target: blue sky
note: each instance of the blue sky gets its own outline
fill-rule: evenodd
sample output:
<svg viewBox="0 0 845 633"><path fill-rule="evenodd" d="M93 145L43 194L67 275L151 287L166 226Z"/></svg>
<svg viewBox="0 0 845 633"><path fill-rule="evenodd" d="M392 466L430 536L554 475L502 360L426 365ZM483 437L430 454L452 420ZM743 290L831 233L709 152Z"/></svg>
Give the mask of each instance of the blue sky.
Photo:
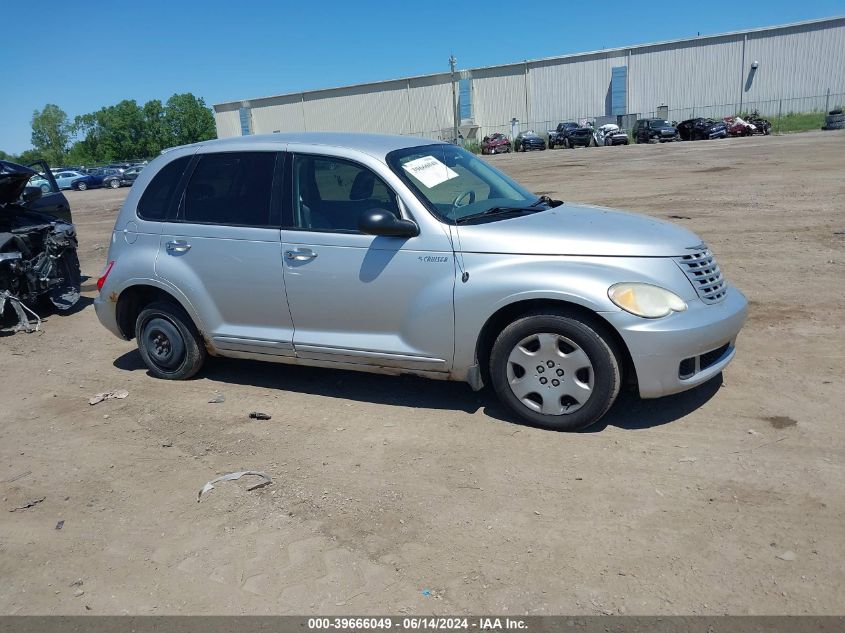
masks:
<svg viewBox="0 0 845 633"><path fill-rule="evenodd" d="M479 0L411 2L342 1L146 0L135 2L59 2L44 0L36 4L9 0L2 10L4 27L0 99L0 149L15 153L30 147L30 121L33 110L55 102L72 117L128 98L142 103L155 97L164 101L175 92L192 92L211 103L447 70L450 52L457 56L459 69L562 54L751 28L845 14L845 0L768 0L764 2L709 0L703 5L686 2L650 5L635 2L569 3L552 0L521 1ZM573 29L567 18L578 18L582 27ZM517 29L524 30L525 37L515 37Z"/></svg>

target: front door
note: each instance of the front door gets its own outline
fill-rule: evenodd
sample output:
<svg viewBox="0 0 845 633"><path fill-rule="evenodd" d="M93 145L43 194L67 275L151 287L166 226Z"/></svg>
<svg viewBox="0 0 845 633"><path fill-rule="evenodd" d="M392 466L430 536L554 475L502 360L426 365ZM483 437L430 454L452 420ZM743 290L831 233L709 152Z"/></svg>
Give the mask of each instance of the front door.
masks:
<svg viewBox="0 0 845 633"><path fill-rule="evenodd" d="M282 233L286 288L295 330L294 341L297 357L440 372L450 370L454 351L453 295L456 265L446 233L413 237L376 237L358 232L360 213L377 208L402 216L397 196L370 168L355 162L328 156L298 154L293 156L291 203Z"/></svg>
<svg viewBox="0 0 845 633"><path fill-rule="evenodd" d="M224 351L293 356L292 323L286 300L281 258L279 207L284 155L274 152L219 152L200 154L184 189L174 218L163 226L155 272L178 287L193 305L215 347Z"/></svg>

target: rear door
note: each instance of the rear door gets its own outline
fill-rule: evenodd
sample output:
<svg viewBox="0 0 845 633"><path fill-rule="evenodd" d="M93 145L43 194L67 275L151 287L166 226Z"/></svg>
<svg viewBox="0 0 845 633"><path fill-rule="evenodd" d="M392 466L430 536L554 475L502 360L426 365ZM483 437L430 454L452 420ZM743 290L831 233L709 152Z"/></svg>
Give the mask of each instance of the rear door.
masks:
<svg viewBox="0 0 845 633"><path fill-rule="evenodd" d="M216 348L224 351L287 356L293 355L292 336L293 327L286 300L281 257L280 226L280 204L285 154L273 151L205 152L196 156L173 217L163 227L155 273L180 288L200 316L208 336Z"/></svg>

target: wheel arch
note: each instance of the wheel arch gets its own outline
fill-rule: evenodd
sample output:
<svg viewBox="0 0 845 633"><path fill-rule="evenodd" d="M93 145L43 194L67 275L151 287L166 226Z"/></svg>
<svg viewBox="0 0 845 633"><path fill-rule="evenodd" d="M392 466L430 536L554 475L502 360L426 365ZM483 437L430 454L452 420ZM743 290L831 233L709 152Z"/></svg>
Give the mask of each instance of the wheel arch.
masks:
<svg viewBox="0 0 845 633"><path fill-rule="evenodd" d="M574 317L590 326L606 339L616 357L623 375L623 380L637 385L636 370L628 347L616 329L598 313L582 305L573 302L557 299L524 299L502 306L486 320L480 332L476 344L475 357L481 371L483 382L490 384L489 361L494 342L503 329L518 319L529 314L543 312Z"/></svg>
<svg viewBox="0 0 845 633"><path fill-rule="evenodd" d="M121 334L125 339L130 340L135 337L135 324L138 316L144 307L155 301L169 301L178 305L184 310L204 339L205 339L202 328L191 306L174 294L163 288L155 285L141 283L131 285L123 289L118 296L116 306L116 322Z"/></svg>

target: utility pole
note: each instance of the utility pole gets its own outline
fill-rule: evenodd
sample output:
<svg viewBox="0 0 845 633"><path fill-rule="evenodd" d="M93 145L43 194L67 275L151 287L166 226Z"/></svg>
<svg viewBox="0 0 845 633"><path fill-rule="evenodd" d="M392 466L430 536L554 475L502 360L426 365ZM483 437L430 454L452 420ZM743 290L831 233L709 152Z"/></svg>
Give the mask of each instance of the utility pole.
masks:
<svg viewBox="0 0 845 633"><path fill-rule="evenodd" d="M459 117L457 101L455 78L455 70L457 61L454 55L450 55L449 61L451 73L452 93L453 125L454 144L458 145L458 135Z"/></svg>

